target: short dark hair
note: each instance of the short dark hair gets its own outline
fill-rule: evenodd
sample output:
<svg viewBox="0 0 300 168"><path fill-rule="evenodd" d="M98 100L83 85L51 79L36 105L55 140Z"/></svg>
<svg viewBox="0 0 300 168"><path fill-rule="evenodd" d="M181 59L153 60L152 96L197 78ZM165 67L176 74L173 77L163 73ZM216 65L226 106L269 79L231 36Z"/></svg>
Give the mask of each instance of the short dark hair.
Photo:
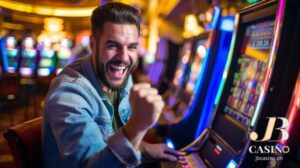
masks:
<svg viewBox="0 0 300 168"><path fill-rule="evenodd" d="M141 19L140 12L135 8L125 4L117 2L111 2L109 3L104 4L106 5L98 6L95 10L94 8L91 18L92 34L95 38L96 37L102 34L103 30L104 23L106 22L110 22L124 24L126 23L131 24L135 24L137 27L139 33Z"/></svg>

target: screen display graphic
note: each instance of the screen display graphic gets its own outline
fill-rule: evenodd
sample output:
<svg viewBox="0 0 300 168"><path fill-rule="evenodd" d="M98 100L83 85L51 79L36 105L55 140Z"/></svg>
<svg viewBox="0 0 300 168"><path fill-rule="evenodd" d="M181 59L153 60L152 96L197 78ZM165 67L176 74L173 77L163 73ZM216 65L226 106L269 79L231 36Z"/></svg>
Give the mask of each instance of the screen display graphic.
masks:
<svg viewBox="0 0 300 168"><path fill-rule="evenodd" d="M227 103L224 110L226 114L246 127L250 124L252 118L257 105L259 96L261 92L262 84L264 80L269 59L269 53L273 35L274 21L266 21L260 23L249 25L246 29L245 35L243 39L242 47L240 53L240 58L238 59L239 69L234 75L234 79L233 84L230 91L231 93L227 99Z"/></svg>

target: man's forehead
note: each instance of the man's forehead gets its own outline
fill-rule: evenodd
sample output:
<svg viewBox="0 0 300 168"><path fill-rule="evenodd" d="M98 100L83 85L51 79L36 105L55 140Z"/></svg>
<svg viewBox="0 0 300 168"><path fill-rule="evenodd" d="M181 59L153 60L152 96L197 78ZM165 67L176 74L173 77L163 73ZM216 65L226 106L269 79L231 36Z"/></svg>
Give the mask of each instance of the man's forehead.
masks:
<svg viewBox="0 0 300 168"><path fill-rule="evenodd" d="M138 30L135 24L122 24L118 23L106 22L104 26L104 28L103 35L106 37L103 37L107 40L111 40L116 41L122 43L124 42L129 43L136 43L138 40Z"/></svg>
<svg viewBox="0 0 300 168"><path fill-rule="evenodd" d="M108 33L113 31L119 33L123 33L138 34L138 29L136 25L134 24L124 23L120 23L106 22L104 25L104 31L107 31Z"/></svg>

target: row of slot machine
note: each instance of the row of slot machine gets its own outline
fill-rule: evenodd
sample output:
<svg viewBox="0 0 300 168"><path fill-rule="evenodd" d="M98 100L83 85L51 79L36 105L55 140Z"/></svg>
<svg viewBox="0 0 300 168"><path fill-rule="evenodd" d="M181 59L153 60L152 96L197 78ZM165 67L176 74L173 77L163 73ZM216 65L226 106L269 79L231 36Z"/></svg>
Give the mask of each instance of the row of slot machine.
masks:
<svg viewBox="0 0 300 168"><path fill-rule="evenodd" d="M210 24L206 25L207 31L194 38L188 39L183 43L180 53L181 58L178 63L173 80L171 81L169 89L163 94L166 106L158 123L158 134L167 139L171 139L178 149L186 145L198 136L209 124L213 109L215 105L214 101L217 97L218 93L218 88L221 84L223 80L223 73L228 59L228 54L233 31L234 28L235 16L230 15L226 16L222 16L222 8L218 6L214 6L212 14L213 18ZM182 132L191 129L195 129L197 131L185 133L185 138L182 138Z"/></svg>
<svg viewBox="0 0 300 168"><path fill-rule="evenodd" d="M234 25L234 31L225 31L221 28L226 22L220 18L216 27L207 33L186 41L183 46L181 63L178 65L173 83L169 90L165 100L167 105L158 124L157 129L164 129L162 134L167 145L184 152L184 158L174 163L163 162L160 167L199 167L203 168L268 167L299 167L300 159L300 138L299 134L300 126L300 84L300 59L299 55L300 25L300 2L293 0L271 0L256 3L241 10L235 18Z"/></svg>
<svg viewBox="0 0 300 168"><path fill-rule="evenodd" d="M37 96L45 96L51 81L71 60L71 41L67 39L60 40L60 43L52 44L50 40L45 40L37 44L34 38L30 37L29 36L18 41L14 36L8 35L1 37L0 42L0 81L0 93L1 105L10 110L18 104L28 107L32 104L35 108L38 103L37 100Z"/></svg>
<svg viewBox="0 0 300 168"><path fill-rule="evenodd" d="M22 78L30 78L49 77L57 74L67 65L70 60L71 56L71 41L67 39L62 39L56 52L53 48L53 45L50 40L43 40L40 44L36 44L36 41L31 37L27 37L22 40L20 45L15 36L5 36L0 39L1 51L1 58L2 74L2 78L7 78L15 76Z"/></svg>

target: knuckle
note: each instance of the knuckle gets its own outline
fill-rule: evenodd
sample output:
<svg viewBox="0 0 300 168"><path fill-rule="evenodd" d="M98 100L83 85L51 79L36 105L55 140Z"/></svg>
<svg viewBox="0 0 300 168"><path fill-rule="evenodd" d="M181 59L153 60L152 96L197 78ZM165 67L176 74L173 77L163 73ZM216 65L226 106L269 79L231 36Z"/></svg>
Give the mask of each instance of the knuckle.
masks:
<svg viewBox="0 0 300 168"><path fill-rule="evenodd" d="M158 94L158 90L155 88L150 88L153 90L151 90L153 94Z"/></svg>
<svg viewBox="0 0 300 168"><path fill-rule="evenodd" d="M140 88L150 88L151 87L149 83L139 83Z"/></svg>
<svg viewBox="0 0 300 168"><path fill-rule="evenodd" d="M148 95L146 95L145 98L147 102L147 103L151 103L151 97Z"/></svg>
<svg viewBox="0 0 300 168"><path fill-rule="evenodd" d="M138 94L140 98L141 97L143 97L147 94L145 93L146 91L145 90L139 90Z"/></svg>
<svg viewBox="0 0 300 168"><path fill-rule="evenodd" d="M137 91L139 88L139 84L135 84L132 89L133 91Z"/></svg>
<svg viewBox="0 0 300 168"><path fill-rule="evenodd" d="M158 99L162 101L163 101L162 96L160 95L158 95Z"/></svg>
<svg viewBox="0 0 300 168"><path fill-rule="evenodd" d="M158 101L157 103L157 107L158 106L162 108L164 107L165 103L162 101Z"/></svg>

